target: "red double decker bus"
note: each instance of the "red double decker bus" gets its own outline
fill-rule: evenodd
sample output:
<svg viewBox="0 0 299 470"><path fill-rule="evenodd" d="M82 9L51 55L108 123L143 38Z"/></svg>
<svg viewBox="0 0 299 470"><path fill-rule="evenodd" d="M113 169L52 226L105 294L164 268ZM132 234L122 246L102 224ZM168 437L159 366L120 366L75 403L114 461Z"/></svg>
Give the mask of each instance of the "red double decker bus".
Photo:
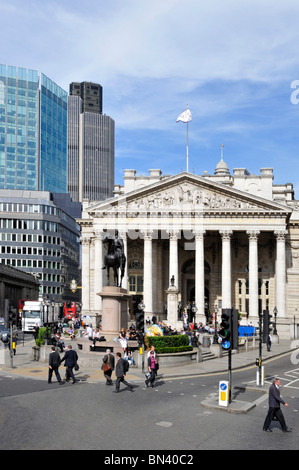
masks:
<svg viewBox="0 0 299 470"><path fill-rule="evenodd" d="M70 302L64 302L64 319L68 321L71 320L73 320L76 316L76 306L75 302L68 301Z"/></svg>

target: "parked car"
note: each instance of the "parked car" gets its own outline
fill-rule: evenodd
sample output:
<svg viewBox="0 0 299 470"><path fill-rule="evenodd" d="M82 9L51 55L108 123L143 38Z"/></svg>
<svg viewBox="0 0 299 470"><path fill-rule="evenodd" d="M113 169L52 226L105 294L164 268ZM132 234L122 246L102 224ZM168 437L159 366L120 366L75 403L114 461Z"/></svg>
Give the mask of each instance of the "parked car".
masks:
<svg viewBox="0 0 299 470"><path fill-rule="evenodd" d="M0 323L0 340L4 343L8 343L10 332L10 330L9 329L4 327L4 323Z"/></svg>

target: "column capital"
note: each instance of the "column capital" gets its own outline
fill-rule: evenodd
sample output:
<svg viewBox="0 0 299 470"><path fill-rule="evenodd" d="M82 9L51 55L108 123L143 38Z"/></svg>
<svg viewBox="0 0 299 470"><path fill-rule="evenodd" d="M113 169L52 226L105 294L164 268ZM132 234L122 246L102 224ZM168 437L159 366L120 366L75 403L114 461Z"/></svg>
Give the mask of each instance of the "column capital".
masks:
<svg viewBox="0 0 299 470"><path fill-rule="evenodd" d="M120 237L125 241L127 238L127 231L125 230L120 230L119 233Z"/></svg>
<svg viewBox="0 0 299 470"><path fill-rule="evenodd" d="M103 234L103 230L99 229L95 229L94 231L94 235L96 239L102 240Z"/></svg>
<svg viewBox="0 0 299 470"><path fill-rule="evenodd" d="M257 241L259 234L260 236L260 231L256 230L247 230L246 233L251 241Z"/></svg>
<svg viewBox="0 0 299 470"><path fill-rule="evenodd" d="M152 236L154 232L154 230L150 229L141 229L140 232L142 233L144 240L152 240Z"/></svg>
<svg viewBox="0 0 299 470"><path fill-rule="evenodd" d="M88 236L82 236L80 240L81 240L82 247L83 246L89 246L90 244L90 237Z"/></svg>
<svg viewBox="0 0 299 470"><path fill-rule="evenodd" d="M286 235L287 237L288 231L286 230L275 230L274 232L275 238L276 236L277 241L285 241L286 239Z"/></svg>
<svg viewBox="0 0 299 470"><path fill-rule="evenodd" d="M200 240L203 239L206 233L207 232L203 229L196 229L194 230L193 231L194 235L196 240Z"/></svg>
<svg viewBox="0 0 299 470"><path fill-rule="evenodd" d="M168 229L167 228L166 233L168 233L170 239L175 240L177 240L179 236L180 232L180 230L178 229Z"/></svg>
<svg viewBox="0 0 299 470"><path fill-rule="evenodd" d="M233 234L233 231L229 230L220 230L219 232L223 240L230 240Z"/></svg>

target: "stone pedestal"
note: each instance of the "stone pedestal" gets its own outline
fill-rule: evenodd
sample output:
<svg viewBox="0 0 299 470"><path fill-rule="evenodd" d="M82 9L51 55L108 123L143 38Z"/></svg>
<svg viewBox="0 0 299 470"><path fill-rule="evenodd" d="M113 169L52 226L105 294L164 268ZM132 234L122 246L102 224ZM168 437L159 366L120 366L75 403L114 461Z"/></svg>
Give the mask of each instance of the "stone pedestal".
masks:
<svg viewBox="0 0 299 470"><path fill-rule="evenodd" d="M170 325L172 329L176 328L179 332L183 326L183 322L178 320L178 293L179 293L178 289L174 286L170 286L166 291L167 295L167 318L166 322L169 327Z"/></svg>
<svg viewBox="0 0 299 470"><path fill-rule="evenodd" d="M118 334L121 328L128 329L128 305L130 297L127 292L127 290L119 287L111 286L104 286L102 292L98 293L102 298L102 334L109 334L118 336Z"/></svg>

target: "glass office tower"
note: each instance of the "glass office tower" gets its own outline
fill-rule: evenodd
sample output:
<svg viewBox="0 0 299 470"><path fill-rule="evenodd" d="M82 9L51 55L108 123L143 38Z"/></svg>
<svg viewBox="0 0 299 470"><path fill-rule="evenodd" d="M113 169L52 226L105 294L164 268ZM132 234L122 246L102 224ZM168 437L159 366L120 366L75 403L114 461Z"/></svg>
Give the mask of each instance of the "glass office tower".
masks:
<svg viewBox="0 0 299 470"><path fill-rule="evenodd" d="M54 192L65 193L67 189L67 93L50 79L43 74L39 75L37 71L23 68L4 65L0 65L0 189L45 190Z"/></svg>

